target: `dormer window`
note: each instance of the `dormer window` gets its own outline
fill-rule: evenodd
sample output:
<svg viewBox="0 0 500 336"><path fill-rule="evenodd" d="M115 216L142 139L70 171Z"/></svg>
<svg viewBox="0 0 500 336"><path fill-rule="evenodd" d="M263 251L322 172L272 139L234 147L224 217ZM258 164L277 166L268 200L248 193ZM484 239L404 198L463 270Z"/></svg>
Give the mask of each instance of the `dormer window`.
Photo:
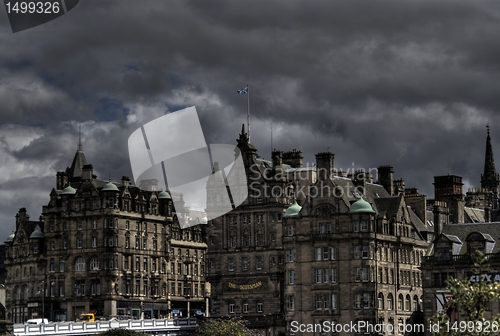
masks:
<svg viewBox="0 0 500 336"><path fill-rule="evenodd" d="M450 260L451 258L451 251L450 247L438 247L436 250L436 255L438 260L441 261Z"/></svg>

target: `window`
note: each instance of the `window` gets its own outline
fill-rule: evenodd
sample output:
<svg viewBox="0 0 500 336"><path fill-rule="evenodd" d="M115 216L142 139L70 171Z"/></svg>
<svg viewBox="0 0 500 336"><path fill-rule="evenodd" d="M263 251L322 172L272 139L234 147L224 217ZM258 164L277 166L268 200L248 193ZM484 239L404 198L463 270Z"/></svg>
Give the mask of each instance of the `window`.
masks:
<svg viewBox="0 0 500 336"><path fill-rule="evenodd" d="M235 236L231 236L230 239L230 246L231 248L235 248L236 246L237 237Z"/></svg>
<svg viewBox="0 0 500 336"><path fill-rule="evenodd" d="M294 249L290 249L288 254L289 260L289 262L294 262L295 249L294 251Z"/></svg>
<svg viewBox="0 0 500 336"><path fill-rule="evenodd" d="M321 247L317 247L315 250L315 260L318 261L322 260L322 249Z"/></svg>
<svg viewBox="0 0 500 336"><path fill-rule="evenodd" d="M51 250L55 250L55 243L56 242L52 241L51 240L50 245Z"/></svg>
<svg viewBox="0 0 500 336"><path fill-rule="evenodd" d="M363 308L371 308L372 304L371 303L371 295L368 293L363 293Z"/></svg>
<svg viewBox="0 0 500 336"><path fill-rule="evenodd" d="M391 293L389 293L387 297L387 310L393 310L394 306L393 305L393 297Z"/></svg>
<svg viewBox="0 0 500 336"><path fill-rule="evenodd" d="M248 261L248 257L242 257L242 270L246 271L247 269L248 271L249 266Z"/></svg>
<svg viewBox="0 0 500 336"><path fill-rule="evenodd" d="M290 295L289 297L288 295L288 305L287 303L288 309L289 311L293 311L295 308L295 299L294 295Z"/></svg>
<svg viewBox="0 0 500 336"><path fill-rule="evenodd" d="M329 282L329 269L323 269L323 282L325 283Z"/></svg>
<svg viewBox="0 0 500 336"><path fill-rule="evenodd" d="M265 243L264 236L263 234L258 234L257 236L257 240L258 246L264 246Z"/></svg>
<svg viewBox="0 0 500 336"><path fill-rule="evenodd" d="M77 249L78 247L79 249L82 248L82 238L78 237L76 240Z"/></svg>
<svg viewBox="0 0 500 336"><path fill-rule="evenodd" d="M412 311L417 311L419 308L419 300L417 295L416 294L413 298L413 304Z"/></svg>
<svg viewBox="0 0 500 336"><path fill-rule="evenodd" d="M143 270L144 272L148 272L148 258L144 257L143 260Z"/></svg>
<svg viewBox="0 0 500 336"><path fill-rule="evenodd" d="M79 272L80 271L85 271L86 269L85 264L86 266L85 259L82 257L78 257L75 262L75 271Z"/></svg>
<svg viewBox="0 0 500 336"><path fill-rule="evenodd" d="M63 259L59 259L59 272L64 272L65 270L65 263ZM31 267L30 270L31 272Z"/></svg>
<svg viewBox="0 0 500 336"><path fill-rule="evenodd" d="M228 261L228 267L229 271L234 271L235 267L234 260L234 258L229 258Z"/></svg>
<svg viewBox="0 0 500 336"><path fill-rule="evenodd" d="M97 247L97 237L92 237L91 240L91 245L93 248Z"/></svg>
<svg viewBox="0 0 500 336"><path fill-rule="evenodd" d="M370 231L367 229L369 228L368 225L368 221L364 220L362 220L361 223L361 231L364 232Z"/></svg>
<svg viewBox="0 0 500 336"><path fill-rule="evenodd" d="M379 293L378 296L378 308L379 310L383 310L384 308L384 300L383 293Z"/></svg>
<svg viewBox="0 0 500 336"><path fill-rule="evenodd" d="M369 246L367 245L363 245L362 248L362 258L365 259L369 258Z"/></svg>
<svg viewBox="0 0 500 336"><path fill-rule="evenodd" d="M261 256L257 256L256 259L256 268L257 270L261 270L263 267L262 257Z"/></svg>
<svg viewBox="0 0 500 336"><path fill-rule="evenodd" d="M55 262L54 258L50 258L50 272L55 272Z"/></svg>
<svg viewBox="0 0 500 336"><path fill-rule="evenodd" d="M293 236L294 234L294 228L293 224L289 224L291 225L288 225L288 236Z"/></svg>
<svg viewBox="0 0 500 336"><path fill-rule="evenodd" d="M331 307L333 310L337 309L337 296L336 294L332 294L331 297L331 301L332 305Z"/></svg>
<svg viewBox="0 0 500 336"><path fill-rule="evenodd" d="M138 272L140 271L140 257L136 257L135 264L135 271Z"/></svg>
<svg viewBox="0 0 500 336"><path fill-rule="evenodd" d="M243 243L245 247L249 247L250 245L250 235L246 234L244 234L243 239Z"/></svg>
<svg viewBox="0 0 500 336"><path fill-rule="evenodd" d="M90 270L99 270L100 267L99 258L95 256L91 258L90 263Z"/></svg>
<svg viewBox="0 0 500 336"><path fill-rule="evenodd" d="M403 295L401 294L399 294L398 299L398 304L397 309L399 310L403 310L404 306L403 308Z"/></svg>
<svg viewBox="0 0 500 336"><path fill-rule="evenodd" d="M229 313L235 313L235 305L232 301L229 305Z"/></svg>
<svg viewBox="0 0 500 336"><path fill-rule="evenodd" d="M125 237L125 248L128 248L126 249L130 248L130 237Z"/></svg>
<svg viewBox="0 0 500 336"><path fill-rule="evenodd" d="M248 302L245 301L243 304L243 313L248 313L248 310L249 306Z"/></svg>
<svg viewBox="0 0 500 336"><path fill-rule="evenodd" d="M331 281L332 283L336 283L336 268L332 268L331 271Z"/></svg>
<svg viewBox="0 0 500 336"><path fill-rule="evenodd" d="M336 260L336 248L334 247L330 247L330 260Z"/></svg>
<svg viewBox="0 0 500 336"><path fill-rule="evenodd" d="M315 272L315 282L317 283L321 283L323 278L322 277L322 269L316 269Z"/></svg>
<svg viewBox="0 0 500 336"><path fill-rule="evenodd" d="M410 308L411 300L410 296L408 293L405 298L405 309L406 311L410 311L411 307Z"/></svg>
<svg viewBox="0 0 500 336"><path fill-rule="evenodd" d="M319 233L322 234L326 233L326 223L319 223Z"/></svg>
<svg viewBox="0 0 500 336"><path fill-rule="evenodd" d="M295 271L293 270L289 270L288 273L289 284L294 284L295 282Z"/></svg>
<svg viewBox="0 0 500 336"><path fill-rule="evenodd" d="M257 305L257 311L258 313L262 313L263 311L263 304L262 302L258 302Z"/></svg>

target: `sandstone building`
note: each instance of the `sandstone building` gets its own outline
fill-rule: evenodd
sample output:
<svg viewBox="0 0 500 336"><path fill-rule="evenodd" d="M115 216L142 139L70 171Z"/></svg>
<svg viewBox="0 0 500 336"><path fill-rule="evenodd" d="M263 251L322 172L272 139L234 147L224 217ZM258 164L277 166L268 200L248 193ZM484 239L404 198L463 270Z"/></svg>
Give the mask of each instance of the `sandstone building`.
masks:
<svg viewBox="0 0 500 336"><path fill-rule="evenodd" d="M194 225L185 229L180 228L179 221L196 220L200 223L200 218L191 219L185 209L173 209L172 196L168 192L155 190L154 181L149 181L143 190L130 184L129 178L124 176L120 183L98 180L93 173L93 166L87 163L80 141L72 164L64 171L57 173L55 188L50 193L50 199L38 221L32 221L23 207L16 216L15 232L7 238L5 266L7 270L6 288L7 296L7 318L15 322L22 322L32 318L45 317L53 321L74 320L79 313L93 311L100 316L154 317L176 315L188 316L196 313L203 314L208 306L207 284L204 279L206 245L203 239L203 225Z"/></svg>
<svg viewBox="0 0 500 336"><path fill-rule="evenodd" d="M392 167L387 166L378 168L378 183L374 183L371 172L359 171L349 173L335 170L333 153L318 153L315 167L302 167L302 153L296 150L284 153L274 150L271 162L259 158L255 147L249 143L247 136L243 129L238 140L238 146L247 169L249 184L249 199L230 213L210 221L207 228L208 249L207 280L211 283L213 303L211 313L215 316L242 316L266 335L289 335L294 333L291 322L296 321L303 324L317 324L329 321L340 324L363 321L373 324L390 325L407 324L413 312L419 310L422 295L420 263L427 248L426 199L413 188L405 195L404 180L394 180Z"/></svg>

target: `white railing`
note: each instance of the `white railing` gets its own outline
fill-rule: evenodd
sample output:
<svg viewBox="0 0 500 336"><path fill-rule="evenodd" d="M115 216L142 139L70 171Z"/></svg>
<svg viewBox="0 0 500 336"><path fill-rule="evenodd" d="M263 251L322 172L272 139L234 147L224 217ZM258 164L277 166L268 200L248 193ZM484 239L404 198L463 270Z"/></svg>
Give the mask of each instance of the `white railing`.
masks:
<svg viewBox="0 0 500 336"><path fill-rule="evenodd" d="M160 333L165 332L165 334L174 335L178 334L181 330L187 330L197 328L198 326L196 318L187 318L183 319L158 319L136 320L112 321L80 322L61 322L35 325L31 324L14 324L13 329L15 336L32 335L32 336L43 335L57 335L61 336L66 335L76 335L80 336L87 335L92 335L114 328L121 328L140 331L148 333L149 332Z"/></svg>

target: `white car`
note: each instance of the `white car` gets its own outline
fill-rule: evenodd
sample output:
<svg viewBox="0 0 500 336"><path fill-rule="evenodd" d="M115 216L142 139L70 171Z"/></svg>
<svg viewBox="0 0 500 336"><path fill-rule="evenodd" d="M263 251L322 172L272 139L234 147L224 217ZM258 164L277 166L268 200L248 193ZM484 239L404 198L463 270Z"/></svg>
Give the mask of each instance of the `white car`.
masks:
<svg viewBox="0 0 500 336"><path fill-rule="evenodd" d="M30 319L26 321L26 324L33 324L37 325L42 324L46 324L48 323L48 319L45 318L41 319L43 318L38 318L36 319Z"/></svg>

